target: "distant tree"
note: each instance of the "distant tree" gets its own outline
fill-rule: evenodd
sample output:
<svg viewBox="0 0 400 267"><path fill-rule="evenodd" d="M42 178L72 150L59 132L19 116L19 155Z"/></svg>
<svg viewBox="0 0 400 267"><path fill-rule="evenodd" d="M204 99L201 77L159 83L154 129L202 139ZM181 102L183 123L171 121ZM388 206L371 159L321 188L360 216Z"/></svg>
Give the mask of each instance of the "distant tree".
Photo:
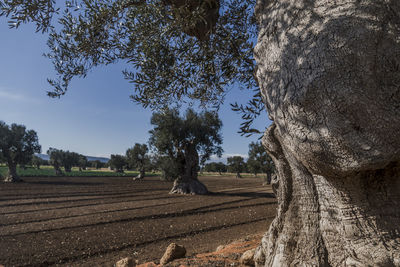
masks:
<svg viewBox="0 0 400 267"><path fill-rule="evenodd" d="M63 164L63 160L64 154L63 156L64 151L54 148L49 148L47 152L50 158L49 160L49 164L53 166L57 175L61 175L63 174L61 168L61 167Z"/></svg>
<svg viewBox="0 0 400 267"><path fill-rule="evenodd" d="M221 162L217 162L215 166L216 170L219 174L220 176L222 173L223 172L227 172L227 166L223 163Z"/></svg>
<svg viewBox="0 0 400 267"><path fill-rule="evenodd" d="M246 163L248 171L251 173L255 176L257 176L257 174L262 172L262 167L259 161L255 160L256 159L249 158Z"/></svg>
<svg viewBox="0 0 400 267"><path fill-rule="evenodd" d="M244 171L245 167L245 163L243 157L239 156L234 156L232 157L228 157L227 160L228 166L228 170L233 173L236 173L236 177L238 178L242 178L241 177L240 173Z"/></svg>
<svg viewBox="0 0 400 267"><path fill-rule="evenodd" d="M218 172L220 176L222 173L227 171L227 168L225 164L221 162L212 162L210 163L205 164L204 169L204 171L209 172Z"/></svg>
<svg viewBox="0 0 400 267"><path fill-rule="evenodd" d="M88 164L90 167L97 169L100 169L104 167L105 167L105 163L104 163L99 160L94 160L96 161L89 161Z"/></svg>
<svg viewBox="0 0 400 267"><path fill-rule="evenodd" d="M88 166L88 162L87 157L83 155L79 155L78 162L79 171L86 170L86 169Z"/></svg>
<svg viewBox="0 0 400 267"><path fill-rule="evenodd" d="M252 142L249 146L249 153L248 151L249 158L247 162L248 167L250 172L254 173L255 175L258 173L263 172L261 173L266 173L267 177L267 181L266 179L267 184L271 184L272 174L274 173L275 167L272 159L268 154L263 145L259 142Z"/></svg>
<svg viewBox="0 0 400 267"><path fill-rule="evenodd" d="M175 109L170 109L160 113L154 113L151 119L151 124L156 127L149 132L151 136L149 143L156 151L161 156L169 157L169 161L164 159L164 163L170 161L173 170L171 174L174 176L166 179L175 179L174 185L170 193L195 194L204 194L209 193L207 189L198 179L198 174L199 162L203 163L207 160L214 154L221 156L222 152L222 146L221 148L222 139L220 132L222 125L217 113L209 112L196 113L192 109L188 109L183 117L179 117L179 112Z"/></svg>
<svg viewBox="0 0 400 267"><path fill-rule="evenodd" d="M124 168L127 164L126 158L124 156L118 155L111 155L111 157L109 163L110 167L116 172L124 173Z"/></svg>
<svg viewBox="0 0 400 267"><path fill-rule="evenodd" d="M35 155L32 158L31 162L32 166L37 167L35 168L40 169L40 166L45 164L45 160L44 160L41 158Z"/></svg>
<svg viewBox="0 0 400 267"><path fill-rule="evenodd" d="M16 168L17 164L25 164L31 160L34 153L38 153L41 151L41 147L39 144L37 134L34 130L26 130L26 127L24 125L12 124L9 126L2 121L0 121L0 152L1 156L6 162L9 169L4 181L7 182L16 182L21 181L20 177L17 174Z"/></svg>
<svg viewBox="0 0 400 267"><path fill-rule="evenodd" d="M148 149L147 145L146 144L142 144L136 143L133 148L128 149L126 152L126 158L129 168L133 168L139 170L139 175L135 178L138 179L143 179L145 176L145 170L149 163L149 156L147 155Z"/></svg>
<svg viewBox="0 0 400 267"><path fill-rule="evenodd" d="M74 152L67 151L63 151L62 164L63 165L66 172L71 172L73 166L78 166L79 164L80 155L78 153Z"/></svg>
<svg viewBox="0 0 400 267"><path fill-rule="evenodd" d="M215 166L214 168L215 163L213 162L211 163L209 163L205 164L204 169L205 172L215 172Z"/></svg>

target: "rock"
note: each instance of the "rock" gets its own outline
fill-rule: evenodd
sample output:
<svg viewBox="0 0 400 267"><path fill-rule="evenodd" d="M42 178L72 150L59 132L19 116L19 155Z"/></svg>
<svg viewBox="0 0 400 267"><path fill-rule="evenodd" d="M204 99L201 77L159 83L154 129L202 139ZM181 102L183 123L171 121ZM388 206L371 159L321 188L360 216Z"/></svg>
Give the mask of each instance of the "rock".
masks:
<svg viewBox="0 0 400 267"><path fill-rule="evenodd" d="M162 258L161 257L160 264L163 265L164 265L176 259L182 258L185 257L186 253L186 249L182 246L178 245L175 243L171 243L167 248Z"/></svg>
<svg viewBox="0 0 400 267"><path fill-rule="evenodd" d="M115 264L115 267L132 267L136 266L136 263L133 258L129 257L122 259Z"/></svg>
<svg viewBox="0 0 400 267"><path fill-rule="evenodd" d="M216 252L217 252L224 249L226 246L225 245L221 245L216 248Z"/></svg>
<svg viewBox="0 0 400 267"><path fill-rule="evenodd" d="M252 249L250 250L249 250L244 253L243 254L240 259L240 264L247 266L255 266L254 258L255 250L256 249Z"/></svg>

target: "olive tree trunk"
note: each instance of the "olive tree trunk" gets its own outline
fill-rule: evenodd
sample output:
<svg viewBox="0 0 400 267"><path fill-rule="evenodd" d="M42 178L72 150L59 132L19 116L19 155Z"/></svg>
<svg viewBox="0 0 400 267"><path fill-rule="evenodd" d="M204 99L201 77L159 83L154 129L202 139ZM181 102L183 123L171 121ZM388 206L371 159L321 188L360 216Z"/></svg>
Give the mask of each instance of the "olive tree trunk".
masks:
<svg viewBox="0 0 400 267"><path fill-rule="evenodd" d="M266 174L266 184L269 184L267 185L271 184L272 178L272 172L271 171L267 171Z"/></svg>
<svg viewBox="0 0 400 267"><path fill-rule="evenodd" d="M258 0L256 10L260 31L255 53L258 66L257 75L262 95L273 124L265 134L262 142L275 162L277 176L272 183L279 202L277 215L255 253L256 266L400 266L400 54L400 2L392 0L354 0L321 1Z"/></svg>
<svg viewBox="0 0 400 267"><path fill-rule="evenodd" d="M55 172L56 175L59 176L63 175L63 173L60 167L58 166L54 166Z"/></svg>
<svg viewBox="0 0 400 267"><path fill-rule="evenodd" d="M17 166L13 161L12 159L8 159L7 161L8 169L8 174L7 172L5 179L4 177L4 182L22 182L23 180L18 176L17 171Z"/></svg>
<svg viewBox="0 0 400 267"><path fill-rule="evenodd" d="M141 168L139 172L139 175L133 178L134 182L136 180L140 180L144 179L145 175L145 169L143 168Z"/></svg>
<svg viewBox="0 0 400 267"><path fill-rule="evenodd" d="M181 164L181 168L179 177L174 181L173 187L170 192L171 194L175 193L182 194L207 194L208 191L205 185L198 180L198 169L199 157L196 149L194 145L188 145L184 151L184 155L180 157Z"/></svg>

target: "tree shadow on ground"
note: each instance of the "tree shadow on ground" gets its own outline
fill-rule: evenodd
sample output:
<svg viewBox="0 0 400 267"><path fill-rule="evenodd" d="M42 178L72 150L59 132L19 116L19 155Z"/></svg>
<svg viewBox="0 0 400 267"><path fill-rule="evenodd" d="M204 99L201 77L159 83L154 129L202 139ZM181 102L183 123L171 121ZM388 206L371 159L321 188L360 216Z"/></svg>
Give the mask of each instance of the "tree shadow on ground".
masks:
<svg viewBox="0 0 400 267"><path fill-rule="evenodd" d="M261 192L220 192L210 192L209 196L222 196L241 197L260 198L276 198L274 194L273 193Z"/></svg>

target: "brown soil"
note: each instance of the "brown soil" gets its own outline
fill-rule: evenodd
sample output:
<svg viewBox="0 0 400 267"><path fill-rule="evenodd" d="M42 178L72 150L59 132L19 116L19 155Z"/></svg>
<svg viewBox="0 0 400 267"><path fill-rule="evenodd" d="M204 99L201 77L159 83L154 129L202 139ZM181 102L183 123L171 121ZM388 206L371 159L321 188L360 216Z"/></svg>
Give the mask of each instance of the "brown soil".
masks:
<svg viewBox="0 0 400 267"><path fill-rule="evenodd" d="M120 259L126 257L133 257L141 263L151 261L158 262L169 243L174 242L185 246L189 257L199 253L214 251L218 245L228 243L252 233L258 233L266 231L276 212L276 201L271 192L271 188L261 186L261 180L252 178L240 179L225 177L201 177L201 181L205 183L212 194L205 196L168 195L173 183L160 181L155 177L133 182L131 178L69 178L25 178L26 183L10 184L0 184L0 264L7 266L45 266L54 265L77 266L111 266Z"/></svg>

